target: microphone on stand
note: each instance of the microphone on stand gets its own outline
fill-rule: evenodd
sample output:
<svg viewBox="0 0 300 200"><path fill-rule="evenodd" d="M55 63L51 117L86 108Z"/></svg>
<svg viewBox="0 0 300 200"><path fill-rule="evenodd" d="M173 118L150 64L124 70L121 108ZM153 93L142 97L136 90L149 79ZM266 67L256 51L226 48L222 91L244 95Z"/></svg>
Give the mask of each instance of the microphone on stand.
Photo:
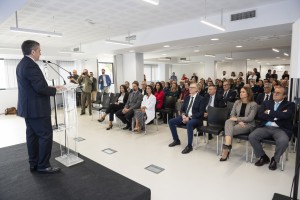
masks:
<svg viewBox="0 0 300 200"><path fill-rule="evenodd" d="M70 74L71 77L72 75L73 74L69 71L65 69L59 65L55 63L53 63L50 61L45 61L48 63L53 64L57 66L61 69L65 71Z"/></svg>
<svg viewBox="0 0 300 200"><path fill-rule="evenodd" d="M45 60L43 60L43 63L45 63L51 67L63 80L64 81L64 85L66 85L66 82L62 75L56 70L55 71L54 67L53 67L48 63L51 63L49 60L48 62ZM52 63L52 64L53 64L54 63Z"/></svg>

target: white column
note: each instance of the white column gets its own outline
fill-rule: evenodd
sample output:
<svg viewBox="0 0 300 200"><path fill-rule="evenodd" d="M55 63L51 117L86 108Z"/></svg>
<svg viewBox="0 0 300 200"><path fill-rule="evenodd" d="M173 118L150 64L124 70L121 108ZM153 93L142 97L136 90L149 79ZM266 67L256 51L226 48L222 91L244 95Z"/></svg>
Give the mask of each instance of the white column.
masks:
<svg viewBox="0 0 300 200"><path fill-rule="evenodd" d="M290 77L293 78L300 78L300 19L299 19L293 24L292 39L291 56L291 62L290 69L291 69L290 73Z"/></svg>
<svg viewBox="0 0 300 200"><path fill-rule="evenodd" d="M214 81L216 78L216 62L213 60L209 60L205 61L204 71L203 78L207 79L209 77Z"/></svg>
<svg viewBox="0 0 300 200"><path fill-rule="evenodd" d="M167 64L161 63L163 64L158 64L158 68L159 76L156 78L160 81L168 81L169 79L169 69L171 66L171 64Z"/></svg>
<svg viewBox="0 0 300 200"><path fill-rule="evenodd" d="M114 58L113 75L114 73L114 87L115 91L119 92L118 88L120 88L118 87L124 83L123 68L123 55L115 55Z"/></svg>

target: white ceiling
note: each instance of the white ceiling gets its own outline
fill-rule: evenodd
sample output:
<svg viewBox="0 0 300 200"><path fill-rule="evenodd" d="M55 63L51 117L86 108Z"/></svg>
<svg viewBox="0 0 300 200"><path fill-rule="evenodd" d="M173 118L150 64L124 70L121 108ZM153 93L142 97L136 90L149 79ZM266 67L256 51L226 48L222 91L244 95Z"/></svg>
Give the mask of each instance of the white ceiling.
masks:
<svg viewBox="0 0 300 200"><path fill-rule="evenodd" d="M63 38L52 38L40 36L35 36L11 32L9 30L10 27L15 27L15 15L13 14L0 24L0 46L19 47L22 42L27 39L35 39L45 46L61 49L78 46L81 42L83 44L106 39L107 38L126 34L130 31L132 33L177 23L201 17L205 15L204 0L160 0L159 6L154 6L141 0L34 0L28 0L26 4L18 10L19 27L47 31L55 31L63 34ZM253 51L259 49L267 49L271 47L289 47L291 43L291 24L277 26L215 35L221 39L213 43L208 36L168 42L171 48L163 48L162 43L158 44L136 47L135 52L145 52L145 58L150 60L159 57L165 57L161 54L167 54L167 56L181 57L202 55L206 53L223 54L238 51ZM219 15L222 7L227 12L252 8L283 1L285 0L207 0L207 15ZM121 47L123 48L109 53L125 53L133 49ZM243 45L243 49L236 49L234 45ZM197 54L192 51L197 49L201 50ZM96 24L90 24L86 20L91 20Z"/></svg>

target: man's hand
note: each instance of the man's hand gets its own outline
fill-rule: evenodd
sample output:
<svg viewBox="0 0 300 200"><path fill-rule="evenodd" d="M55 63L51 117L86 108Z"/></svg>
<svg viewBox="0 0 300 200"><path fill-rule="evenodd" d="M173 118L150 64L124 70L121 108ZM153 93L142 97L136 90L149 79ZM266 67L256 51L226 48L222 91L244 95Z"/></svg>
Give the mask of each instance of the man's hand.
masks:
<svg viewBox="0 0 300 200"><path fill-rule="evenodd" d="M59 86L55 86L55 87L57 91L61 91L66 89L65 86L61 85L57 85Z"/></svg>
<svg viewBox="0 0 300 200"><path fill-rule="evenodd" d="M204 114L205 119L206 118L208 117L208 113L206 111Z"/></svg>
<svg viewBox="0 0 300 200"><path fill-rule="evenodd" d="M265 110L264 112L265 114L269 114L270 110Z"/></svg>
<svg viewBox="0 0 300 200"><path fill-rule="evenodd" d="M124 108L122 111L123 114L126 114L129 110L130 109Z"/></svg>

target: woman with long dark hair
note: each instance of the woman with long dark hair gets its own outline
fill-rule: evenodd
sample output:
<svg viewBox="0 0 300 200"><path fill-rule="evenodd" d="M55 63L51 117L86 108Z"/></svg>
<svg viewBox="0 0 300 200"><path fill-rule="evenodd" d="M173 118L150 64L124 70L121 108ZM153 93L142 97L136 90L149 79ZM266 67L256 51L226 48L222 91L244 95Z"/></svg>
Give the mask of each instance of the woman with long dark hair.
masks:
<svg viewBox="0 0 300 200"><path fill-rule="evenodd" d="M109 115L109 126L105 129L108 130L112 129L113 125L112 123L114 119L114 114L119 110L123 109L128 99L129 94L126 86L125 85L121 85L120 88L120 93L116 101L117 102L115 102L111 104L110 105L103 116L97 120L99 121L97 122L103 122L105 119L106 115L110 114Z"/></svg>

